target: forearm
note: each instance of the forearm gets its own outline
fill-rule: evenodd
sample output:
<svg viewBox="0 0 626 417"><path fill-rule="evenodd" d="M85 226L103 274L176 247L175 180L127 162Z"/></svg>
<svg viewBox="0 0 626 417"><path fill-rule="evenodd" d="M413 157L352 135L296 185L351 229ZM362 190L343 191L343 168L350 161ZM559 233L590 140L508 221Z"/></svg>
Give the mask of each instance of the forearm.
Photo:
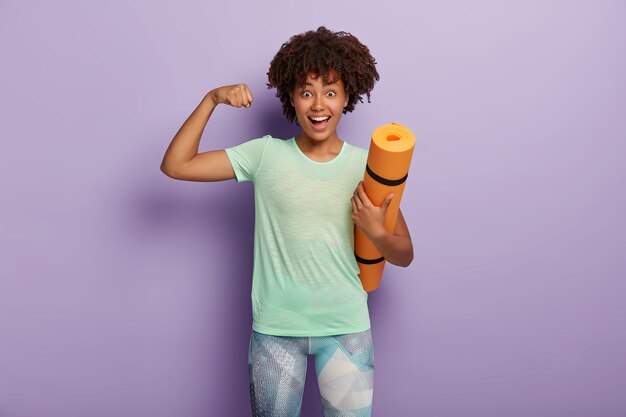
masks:
<svg viewBox="0 0 626 417"><path fill-rule="evenodd" d="M201 102L180 128L170 144L164 156L161 167L165 171L185 163L197 155L203 131L217 104L211 92L208 92Z"/></svg>
<svg viewBox="0 0 626 417"><path fill-rule="evenodd" d="M372 242L381 253L385 260L397 266L407 267L413 261L413 246L410 236L395 235L386 231L382 231L374 235L368 236Z"/></svg>

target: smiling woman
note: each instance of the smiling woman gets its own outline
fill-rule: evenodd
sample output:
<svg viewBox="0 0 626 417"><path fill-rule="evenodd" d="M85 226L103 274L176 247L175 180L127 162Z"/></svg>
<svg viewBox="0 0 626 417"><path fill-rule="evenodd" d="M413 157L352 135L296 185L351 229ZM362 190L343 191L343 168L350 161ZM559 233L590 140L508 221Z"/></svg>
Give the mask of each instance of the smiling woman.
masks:
<svg viewBox="0 0 626 417"><path fill-rule="evenodd" d="M197 153L200 137L215 107L220 104L249 108L254 98L245 83L212 89L175 136L163 159L162 170L171 177L199 181L215 181L229 179L254 182L256 218L255 231L255 256L252 291L253 323L248 356L251 402L254 416L299 415L307 355L315 355L317 376L325 415L344 416L349 415L370 416L373 395L373 352L367 295L358 276L359 270L354 253L354 227L362 229L390 262L406 266L412 258L412 246L405 222L399 221L400 228L388 233L384 228L387 202L379 207L372 205L360 186L367 159L367 150L354 146L338 137L337 128L343 114L352 111L365 94L368 98L379 77L368 48L349 33L320 28L293 37L282 46L270 64L268 87L277 89L287 119L301 127L298 137L283 140L267 136L222 150ZM352 206L357 194L359 205Z"/></svg>

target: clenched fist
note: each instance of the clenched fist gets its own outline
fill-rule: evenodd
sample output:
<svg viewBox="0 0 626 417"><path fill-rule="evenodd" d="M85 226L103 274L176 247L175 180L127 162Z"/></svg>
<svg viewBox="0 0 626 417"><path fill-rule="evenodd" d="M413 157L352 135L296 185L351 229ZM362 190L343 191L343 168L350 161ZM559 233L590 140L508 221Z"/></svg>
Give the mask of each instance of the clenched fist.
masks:
<svg viewBox="0 0 626 417"><path fill-rule="evenodd" d="M227 104L234 107L250 107L253 101L253 97L247 85L243 83L239 84L224 86L211 90L208 94L216 105L219 104Z"/></svg>

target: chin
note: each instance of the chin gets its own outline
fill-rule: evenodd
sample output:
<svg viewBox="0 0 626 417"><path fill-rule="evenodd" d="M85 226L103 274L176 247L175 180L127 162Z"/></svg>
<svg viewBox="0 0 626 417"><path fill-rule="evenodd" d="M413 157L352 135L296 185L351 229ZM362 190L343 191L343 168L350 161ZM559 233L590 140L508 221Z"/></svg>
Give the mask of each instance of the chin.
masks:
<svg viewBox="0 0 626 417"><path fill-rule="evenodd" d="M321 134L317 133L311 134L304 132L307 137L311 140L317 142L322 142L327 140L333 135L329 134Z"/></svg>

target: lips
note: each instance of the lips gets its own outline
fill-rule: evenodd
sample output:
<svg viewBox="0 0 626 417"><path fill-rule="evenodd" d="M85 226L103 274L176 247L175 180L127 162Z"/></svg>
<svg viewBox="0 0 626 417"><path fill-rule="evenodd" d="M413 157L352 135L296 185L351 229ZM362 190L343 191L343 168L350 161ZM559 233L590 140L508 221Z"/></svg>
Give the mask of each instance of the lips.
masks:
<svg viewBox="0 0 626 417"><path fill-rule="evenodd" d="M313 128L320 131L324 129L328 124L329 121L331 117L329 116L316 116L314 117L308 117L309 121L310 121Z"/></svg>

